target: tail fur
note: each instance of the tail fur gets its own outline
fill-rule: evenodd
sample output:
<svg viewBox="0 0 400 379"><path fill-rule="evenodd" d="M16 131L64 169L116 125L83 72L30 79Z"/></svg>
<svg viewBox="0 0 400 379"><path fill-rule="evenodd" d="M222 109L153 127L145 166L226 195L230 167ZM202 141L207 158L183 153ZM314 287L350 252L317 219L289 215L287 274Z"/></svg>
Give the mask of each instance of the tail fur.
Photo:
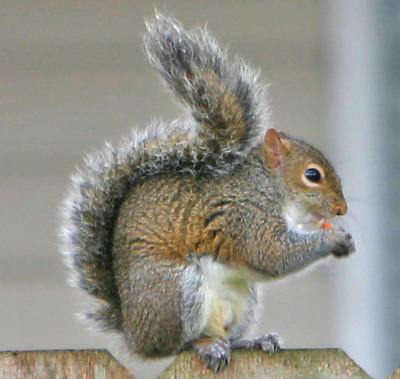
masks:
<svg viewBox="0 0 400 379"><path fill-rule="evenodd" d="M74 283L100 301L100 306L86 315L104 330L122 331L120 299L113 272L112 251L113 225L119 207L129 189L145 177L168 172L181 172L191 175L226 175L246 156L245 152L259 140L264 115L262 89L257 83L257 75L237 58L231 63L212 37L204 30L187 32L176 22L158 14L154 20L147 24L148 32L144 38L146 50L150 60L180 100L189 107L195 120L177 121L165 127L161 124L151 126L141 135L135 134L121 143L116 149L108 144L103 151L88 156L83 167L73 178L73 185L64 206L63 233L63 251L71 268Z"/></svg>
<svg viewBox="0 0 400 379"><path fill-rule="evenodd" d="M213 37L209 35L206 29L184 30L180 23L157 13L155 18L146 23L148 32L144 38L144 44L149 60L182 103L189 108L194 119L198 122L200 128L199 135L206 140L217 140L220 145L229 149L246 150L255 138L259 137L260 132L263 128L267 112L263 86L259 83L258 74L237 57L232 60L228 58L226 51L221 49Z"/></svg>

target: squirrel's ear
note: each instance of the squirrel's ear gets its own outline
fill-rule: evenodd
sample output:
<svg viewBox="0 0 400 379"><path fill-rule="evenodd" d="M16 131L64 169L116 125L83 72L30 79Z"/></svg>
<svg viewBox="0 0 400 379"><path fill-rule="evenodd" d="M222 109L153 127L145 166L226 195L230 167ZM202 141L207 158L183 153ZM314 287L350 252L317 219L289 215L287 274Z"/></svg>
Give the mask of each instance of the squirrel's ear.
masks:
<svg viewBox="0 0 400 379"><path fill-rule="evenodd" d="M272 128L267 130L264 139L264 149L266 161L268 168L274 169L282 165L286 155L289 151L290 147L290 142L286 140L281 139L279 132L275 129Z"/></svg>

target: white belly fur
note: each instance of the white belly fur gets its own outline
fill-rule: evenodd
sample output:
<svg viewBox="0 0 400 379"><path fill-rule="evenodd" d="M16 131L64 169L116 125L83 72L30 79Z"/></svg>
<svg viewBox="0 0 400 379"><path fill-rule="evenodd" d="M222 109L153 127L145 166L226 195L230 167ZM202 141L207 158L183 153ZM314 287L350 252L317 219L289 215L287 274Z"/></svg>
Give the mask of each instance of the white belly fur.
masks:
<svg viewBox="0 0 400 379"><path fill-rule="evenodd" d="M229 336L231 330L243 320L246 314L251 294L251 285L254 281L251 278L251 274L246 270L236 270L216 262L211 259L204 259L200 264L204 280L202 287L204 298L202 310L202 315L205 334L211 337L225 337Z"/></svg>

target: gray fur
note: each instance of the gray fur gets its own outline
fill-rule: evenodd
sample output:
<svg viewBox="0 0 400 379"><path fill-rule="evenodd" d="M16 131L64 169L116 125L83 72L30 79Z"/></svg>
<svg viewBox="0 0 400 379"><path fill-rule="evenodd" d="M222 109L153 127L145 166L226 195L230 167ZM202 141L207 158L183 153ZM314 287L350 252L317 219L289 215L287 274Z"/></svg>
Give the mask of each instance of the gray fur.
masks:
<svg viewBox="0 0 400 379"><path fill-rule="evenodd" d="M95 321L101 329L121 331L121 306L113 272L111 251L113 224L118 208L129 189L145 177L168 172L182 172L192 175L226 175L240 163L248 150L259 141L264 115L262 99L262 89L257 83L256 75L239 60L229 63L225 54L204 29L186 33L178 23L158 14L155 19L147 24L148 32L144 39L149 58L181 101L190 106L195 120L179 120L169 125L157 124L150 125L144 133L138 134L134 132L116 148L108 144L102 151L87 156L82 167L72 178L73 184L63 207L62 250L71 269L72 282L99 300L100 307L86 316ZM198 97L199 83L205 84L201 76L202 69L212 69L224 85L237 97L243 107L247 128L238 141L230 139L230 129L233 125L221 122L221 116L213 108L221 99L217 96L223 96L224 91L209 98ZM198 76L191 84L187 80L189 59L195 61ZM173 145L169 140L177 134L183 135L182 142ZM205 100L208 105L201 111L200 106ZM225 137L216 139L221 135Z"/></svg>
<svg viewBox="0 0 400 379"><path fill-rule="evenodd" d="M183 340L185 344L201 336L203 331L203 327L200 322L201 318L202 306L204 295L200 290L203 283L204 278L198 265L192 264L186 267L181 278L181 287L183 291L182 296L182 311L181 320L183 327Z"/></svg>
<svg viewBox="0 0 400 379"><path fill-rule="evenodd" d="M183 348L181 316L183 310L182 297L182 288L179 280L183 274L184 267L173 262L163 261L154 262L150 255L138 253L134 254L130 251L129 257L123 253L114 256L114 270L117 274L116 279L121 297L122 327L125 341L130 351L146 357L157 357L176 353Z"/></svg>
<svg viewBox="0 0 400 379"><path fill-rule="evenodd" d="M125 139L115 148L108 144L102 151L87 156L83 168L73 177L73 185L64 206L63 251L68 259L75 284L100 301L99 307L87 315L102 329L123 332L129 350L150 357L175 353L208 334L215 338L220 334L232 339L239 338L251 322L257 299L253 283L260 275L277 278L300 269L332 253L338 256L347 255L355 249L350 235L338 228L305 233L290 229L284 216L288 204L298 204L307 215L330 214L336 201L344 202L339 180L329 162L311 146L281 134L281 153L288 151L281 168L275 168L268 164L270 147L262 138L267 117L262 87L258 82L257 75L237 58L230 60L205 30L186 31L176 21L158 14L147 26L148 32L144 38L145 48L150 61L179 100L190 110L191 116L166 125L152 124L144 132ZM247 268L255 280L248 278L245 295L237 295L241 319L229 330L220 331L225 309L218 308L217 321L208 326L201 309L211 309L210 298L202 294L202 287L220 290L222 268ZM325 169L331 186L327 191L304 192L297 165L303 161L314 161ZM215 358L220 355L217 343L223 343L227 354L218 361L217 368L229 361L229 343L220 339L213 345L198 347L203 357ZM192 260L189 251L219 263L211 268Z"/></svg>
<svg viewBox="0 0 400 379"><path fill-rule="evenodd" d="M145 49L150 61L160 74L169 88L173 91L179 100L190 109L193 117L202 127L201 134L219 145L223 140L228 148L237 151L246 151L257 142L261 131L264 131L268 110L265 100L264 86L260 84L258 78L259 74L237 57L229 59L226 51L221 49L217 42L205 29L185 30L179 22L170 18L157 14L155 18L146 24L148 31L144 38ZM224 96L233 96L238 106L244 114L240 116L235 112L225 110L230 104L224 105ZM239 119L243 121L245 127L235 136L233 132Z"/></svg>

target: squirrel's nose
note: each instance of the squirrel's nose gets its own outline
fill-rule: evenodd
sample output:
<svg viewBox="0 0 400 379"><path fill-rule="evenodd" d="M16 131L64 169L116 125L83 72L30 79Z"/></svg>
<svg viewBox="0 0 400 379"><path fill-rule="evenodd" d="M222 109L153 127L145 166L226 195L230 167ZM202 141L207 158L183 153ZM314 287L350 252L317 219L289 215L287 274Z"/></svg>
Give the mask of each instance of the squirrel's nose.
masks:
<svg viewBox="0 0 400 379"><path fill-rule="evenodd" d="M335 211L336 215L340 216L341 215L345 215L347 212L347 203L343 201L344 202L337 203L335 206Z"/></svg>

